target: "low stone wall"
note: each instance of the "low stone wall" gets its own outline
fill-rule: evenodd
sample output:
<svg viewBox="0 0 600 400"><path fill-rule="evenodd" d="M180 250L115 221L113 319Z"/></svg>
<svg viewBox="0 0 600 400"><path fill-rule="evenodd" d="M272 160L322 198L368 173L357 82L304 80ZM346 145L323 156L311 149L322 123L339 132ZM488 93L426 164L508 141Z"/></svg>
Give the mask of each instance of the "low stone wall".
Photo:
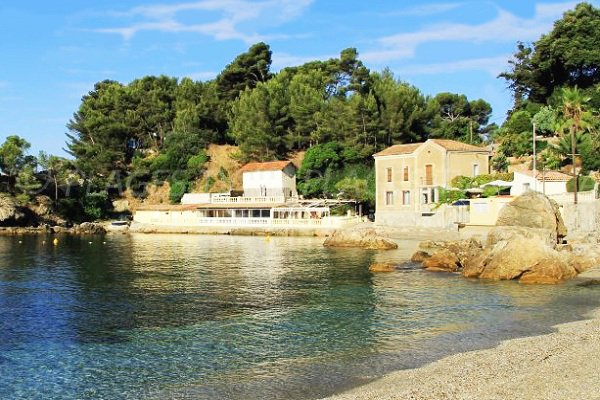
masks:
<svg viewBox="0 0 600 400"><path fill-rule="evenodd" d="M594 234L597 236L600 231L600 200L595 200L597 201L575 204L562 204L560 208L561 214L568 231L568 236Z"/></svg>
<svg viewBox="0 0 600 400"><path fill-rule="evenodd" d="M432 228L443 229L455 231L458 230L458 222L463 222L468 215L460 215L465 213L465 209L459 207L447 206L442 206L430 215L415 211L381 210L376 212L376 225L380 226L403 227Z"/></svg>
<svg viewBox="0 0 600 400"><path fill-rule="evenodd" d="M309 229L284 229L264 227L240 228L217 226L176 226L147 224L134 222L129 228L128 233L140 233L151 234L155 233L162 234L196 234L219 235L261 236L293 236L316 237L325 237L329 236L333 233L334 229L325 229L321 228Z"/></svg>

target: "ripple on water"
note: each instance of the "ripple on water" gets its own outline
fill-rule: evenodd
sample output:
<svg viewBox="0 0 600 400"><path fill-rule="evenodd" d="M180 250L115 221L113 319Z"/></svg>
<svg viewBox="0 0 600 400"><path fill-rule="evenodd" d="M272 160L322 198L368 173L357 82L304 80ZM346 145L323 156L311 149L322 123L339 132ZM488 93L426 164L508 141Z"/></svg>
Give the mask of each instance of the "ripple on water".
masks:
<svg viewBox="0 0 600 400"><path fill-rule="evenodd" d="M323 248L318 238L272 238L267 242L258 237L133 235L108 237L106 245L78 238L64 238L59 246L44 245L41 238L24 238L18 247L14 238L0 238L0 376L0 398L24 399L105 398L241 398L304 399L322 396L357 384L394 369L413 367L447 353L489 345L506 337L542 332L552 324L574 317L599 302L595 290L567 285L552 287L470 281L452 275L427 273L410 263L400 264L398 273L372 274L366 269L371 262L407 260L416 243L407 241L398 250L387 252Z"/></svg>

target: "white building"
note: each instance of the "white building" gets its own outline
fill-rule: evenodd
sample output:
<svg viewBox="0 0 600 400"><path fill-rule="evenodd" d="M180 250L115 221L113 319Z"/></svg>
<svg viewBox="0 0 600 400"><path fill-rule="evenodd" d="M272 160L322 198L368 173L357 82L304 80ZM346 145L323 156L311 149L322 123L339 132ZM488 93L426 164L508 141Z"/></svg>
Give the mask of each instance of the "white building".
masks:
<svg viewBox="0 0 600 400"><path fill-rule="evenodd" d="M567 183L573 176L557 171L534 171L514 171L514 177L513 184L510 191L511 196L518 196L530 190L534 190L538 192L543 193L549 196L563 194L567 194Z"/></svg>
<svg viewBox="0 0 600 400"><path fill-rule="evenodd" d="M296 181L296 168L292 162L288 161L272 161L274 162L252 163L244 165L241 169L242 174L244 197L281 197L288 198L297 196Z"/></svg>

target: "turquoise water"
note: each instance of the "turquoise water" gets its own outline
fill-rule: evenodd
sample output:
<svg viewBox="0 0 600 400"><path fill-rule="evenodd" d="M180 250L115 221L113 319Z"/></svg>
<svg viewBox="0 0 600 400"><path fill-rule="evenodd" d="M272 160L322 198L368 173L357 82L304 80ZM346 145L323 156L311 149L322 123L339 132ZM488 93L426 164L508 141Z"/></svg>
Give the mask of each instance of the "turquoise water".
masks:
<svg viewBox="0 0 600 400"><path fill-rule="evenodd" d="M366 270L371 261L406 260L417 244L407 240L398 251L383 252L322 248L320 239L166 235L116 236L100 238L63 238L55 248L46 237L0 238L0 398L5 399L262 399L308 399L319 398L368 381L392 370L413 367L453 352L489 346L504 338L546 332L553 323L574 319L600 302L597 289L572 286L524 286L512 282L490 283L467 280L453 275L425 272L408 263L397 273L373 275Z"/></svg>

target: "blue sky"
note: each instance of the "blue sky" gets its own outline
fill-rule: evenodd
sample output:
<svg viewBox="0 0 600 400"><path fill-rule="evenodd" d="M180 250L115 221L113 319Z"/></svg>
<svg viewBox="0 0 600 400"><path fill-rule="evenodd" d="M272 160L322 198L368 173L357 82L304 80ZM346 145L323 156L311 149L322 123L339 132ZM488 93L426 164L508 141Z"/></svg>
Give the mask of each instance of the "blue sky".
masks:
<svg viewBox="0 0 600 400"><path fill-rule="evenodd" d="M238 54L257 41L269 42L273 53L273 70L313 60L334 57L344 48L356 47L364 63L374 71L389 67L397 77L413 84L429 95L447 91L466 94L470 98L484 98L494 107L493 121L501 123L512 100L505 82L495 77L507 68L507 61L515 49L517 41L531 42L550 30L553 22L578 2L513 0L496 1L310 0L102 0L94 2L70 1L3 0L0 5L0 110L0 140L11 134L21 135L32 143L32 154L41 150L64 155L66 124L78 107L82 96L92 89L94 83L108 78L126 83L136 78L148 75L188 76L197 80L211 79Z"/></svg>

